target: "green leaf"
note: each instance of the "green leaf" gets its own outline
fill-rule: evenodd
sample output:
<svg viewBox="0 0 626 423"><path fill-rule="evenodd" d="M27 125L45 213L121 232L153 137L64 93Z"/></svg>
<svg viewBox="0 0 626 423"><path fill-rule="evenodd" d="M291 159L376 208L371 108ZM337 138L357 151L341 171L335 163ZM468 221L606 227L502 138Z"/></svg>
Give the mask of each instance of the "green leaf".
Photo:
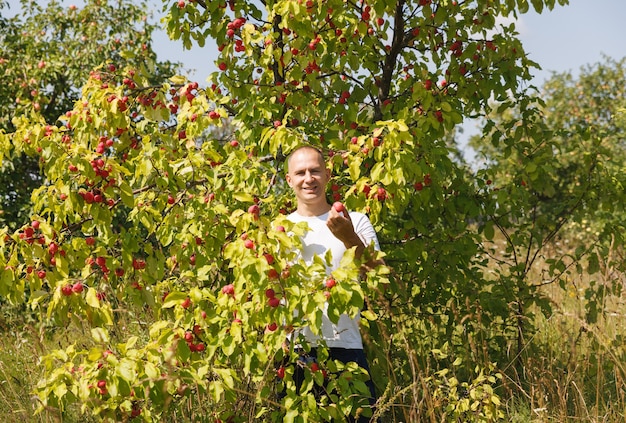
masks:
<svg viewBox="0 0 626 423"><path fill-rule="evenodd" d="M254 200L254 195L253 197L250 193L244 192L236 192L232 194L234 199L241 202L248 203L252 203Z"/></svg>
<svg viewBox="0 0 626 423"><path fill-rule="evenodd" d="M122 201L127 207L132 208L134 207L134 196L131 188L129 184L125 181L121 181L119 185L121 197Z"/></svg>
<svg viewBox="0 0 626 423"><path fill-rule="evenodd" d="M93 340L99 343L107 344L109 341L109 337L107 332L104 328L96 327L91 329L91 335Z"/></svg>
<svg viewBox="0 0 626 423"><path fill-rule="evenodd" d="M165 309L173 307L180 304L187 299L188 295L189 294L185 292L175 291L167 294L163 303L161 307Z"/></svg>
<svg viewBox="0 0 626 423"><path fill-rule="evenodd" d="M483 230L483 233L486 239L490 241L494 239L495 234L494 225L493 221L489 220L485 223Z"/></svg>
<svg viewBox="0 0 626 423"><path fill-rule="evenodd" d="M55 395L58 399L62 399L67 393L68 392L66 383L59 382L54 386L54 390L53 391Z"/></svg>
<svg viewBox="0 0 626 423"><path fill-rule="evenodd" d="M86 294L85 296L85 300L88 305L94 308L100 308L101 306L100 301L97 296L97 293L95 289L88 289Z"/></svg>
<svg viewBox="0 0 626 423"><path fill-rule="evenodd" d="M122 358L119 363L116 369L116 373L124 380L130 383L134 382L136 378L136 362L133 361L127 358Z"/></svg>
<svg viewBox="0 0 626 423"><path fill-rule="evenodd" d="M377 314L370 310L364 310L362 311L361 312L361 316L366 319L370 321L375 321L377 318Z"/></svg>

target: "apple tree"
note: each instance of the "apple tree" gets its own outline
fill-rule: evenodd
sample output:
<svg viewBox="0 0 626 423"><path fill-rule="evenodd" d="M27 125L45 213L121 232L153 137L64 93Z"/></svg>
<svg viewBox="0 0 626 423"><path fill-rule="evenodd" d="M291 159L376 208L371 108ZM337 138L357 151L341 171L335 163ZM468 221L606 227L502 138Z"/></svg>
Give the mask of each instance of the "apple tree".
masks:
<svg viewBox="0 0 626 423"><path fill-rule="evenodd" d="M2 229L0 295L16 303L24 301L47 322L81 334L42 358L44 376L35 391L44 409L63 414L75 409L108 421L142 420L237 421L324 421L362 415L381 421L417 421L435 416L437 420L494 421L503 416L496 388L502 383L494 361L505 368L520 311L506 289L485 270L489 255L481 240L493 238L494 209L505 200L486 171L475 174L455 161L446 140L465 117L487 116L496 101L528 112L517 120L524 126L540 120L531 95L520 88L534 64L528 60L512 23L501 20L528 11L528 1L439 1L357 2L327 1L213 2L180 0L166 3L168 33L188 48L213 41L219 53L216 71L205 86L178 76L157 84L150 68L133 65L95 68L74 104L50 123L34 108L15 116L11 133L2 135L1 143L36 158L48 182L32 192L33 215L16 230ZM334 176L327 196L369 215L378 232L386 264L369 269L348 253L329 283L322 257L309 266L297 259L298 235L306 229L284 218L295 206L283 179L285 156L302 142L318 146L326 153ZM300 327L317 330L325 303L331 318L361 312L371 375L329 359L321 345L318 364L301 364L293 347ZM371 376L380 395L374 410L362 399L366 379ZM293 380L295 366L302 366L305 381L298 392ZM527 208L529 197L511 196L510 208ZM555 0L533 0L533 9L554 8ZM505 146L520 138L514 130L499 135ZM227 122L233 130L228 140L215 136ZM536 143L544 136L539 130L526 133Z"/></svg>
<svg viewBox="0 0 626 423"><path fill-rule="evenodd" d="M23 0L4 7L14 16L2 19L2 31L0 35L0 71L4 79L0 91L0 130L13 132L12 117L36 111L49 123L53 124L60 115L71 109L88 77L89 70L104 62L113 67L145 66L151 69L151 80L156 83L163 80L164 75L171 75L179 68L174 63L158 61L152 46L152 33L157 27L147 19L145 4L130 2L87 1L82 7L64 5L55 0L43 5L39 2ZM30 214L30 192L44 182L36 158L22 154L16 148L2 152L6 158L0 173L0 195L3 205L0 221L14 229Z"/></svg>

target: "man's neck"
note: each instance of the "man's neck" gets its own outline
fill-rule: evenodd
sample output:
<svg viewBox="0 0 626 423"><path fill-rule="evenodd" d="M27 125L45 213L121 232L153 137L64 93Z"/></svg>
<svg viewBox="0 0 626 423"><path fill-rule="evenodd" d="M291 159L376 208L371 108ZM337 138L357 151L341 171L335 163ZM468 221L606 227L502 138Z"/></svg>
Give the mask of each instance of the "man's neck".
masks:
<svg viewBox="0 0 626 423"><path fill-rule="evenodd" d="M331 205L325 202L318 204L314 205L310 204L299 204L296 211L299 215L309 217L322 215L326 213L331 209Z"/></svg>

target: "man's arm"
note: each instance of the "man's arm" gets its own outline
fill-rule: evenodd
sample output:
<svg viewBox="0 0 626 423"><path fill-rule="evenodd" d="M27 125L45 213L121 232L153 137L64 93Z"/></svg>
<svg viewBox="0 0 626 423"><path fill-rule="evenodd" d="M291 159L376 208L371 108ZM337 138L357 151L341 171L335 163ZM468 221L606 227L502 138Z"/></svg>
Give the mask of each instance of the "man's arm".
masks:
<svg viewBox="0 0 626 423"><path fill-rule="evenodd" d="M366 249L366 246L361 238L356 232L352 221L348 213L338 212L333 208L331 208L327 221L327 225L335 237L342 241L347 250L348 249L355 247L355 258L360 259ZM366 267L372 268L385 262L382 260L375 260L371 257L365 264ZM375 233L371 235L375 237Z"/></svg>

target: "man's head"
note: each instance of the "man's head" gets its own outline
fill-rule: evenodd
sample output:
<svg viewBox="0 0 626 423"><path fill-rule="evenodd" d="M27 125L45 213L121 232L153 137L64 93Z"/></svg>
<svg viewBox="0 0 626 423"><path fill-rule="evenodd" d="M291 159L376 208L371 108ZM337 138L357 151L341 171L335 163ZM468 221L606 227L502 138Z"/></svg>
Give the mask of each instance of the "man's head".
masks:
<svg viewBox="0 0 626 423"><path fill-rule="evenodd" d="M287 169L286 178L287 182L294 192L298 203L298 211L305 214L317 215L328 211L328 203L325 196L326 185L330 179L330 170L326 166L322 152L316 148L311 146L306 145L299 147L290 154L287 160Z"/></svg>

